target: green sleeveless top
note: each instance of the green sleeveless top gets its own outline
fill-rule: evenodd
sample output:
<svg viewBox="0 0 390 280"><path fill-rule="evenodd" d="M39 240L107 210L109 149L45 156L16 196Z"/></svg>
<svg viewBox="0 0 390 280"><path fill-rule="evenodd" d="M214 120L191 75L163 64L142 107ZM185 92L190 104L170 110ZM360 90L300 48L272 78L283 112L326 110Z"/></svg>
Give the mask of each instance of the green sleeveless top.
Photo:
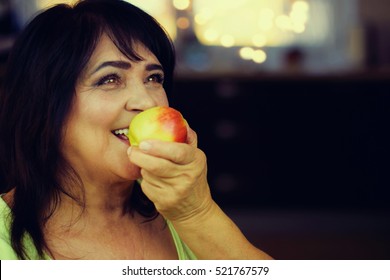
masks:
<svg viewBox="0 0 390 280"><path fill-rule="evenodd" d="M10 237L11 211L9 207L5 202L0 195L0 260L17 260L18 258L11 245ZM197 258L193 253L188 247L180 238L170 221L166 221L168 226L175 244L179 260L194 260ZM38 254L30 236L26 236L24 240L24 244L28 258L34 260L42 259ZM51 258L46 254L43 259L49 260Z"/></svg>

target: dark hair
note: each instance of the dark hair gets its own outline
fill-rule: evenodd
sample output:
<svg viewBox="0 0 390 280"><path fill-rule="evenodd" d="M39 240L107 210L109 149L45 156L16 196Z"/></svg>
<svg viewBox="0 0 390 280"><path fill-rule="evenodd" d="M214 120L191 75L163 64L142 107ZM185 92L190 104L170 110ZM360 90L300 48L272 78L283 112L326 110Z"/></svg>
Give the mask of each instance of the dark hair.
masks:
<svg viewBox="0 0 390 280"><path fill-rule="evenodd" d="M62 184L60 178L65 176L77 180L77 175L65 161L60 149L64 123L69 113L74 98L76 81L86 65L102 34L107 34L122 53L135 62L141 58L133 51L133 44L139 42L149 49L159 60L164 70L164 87L168 95L171 89L175 58L173 44L164 30L152 17L137 7L120 0L84 0L73 6L63 4L55 6L36 16L19 36L10 55L0 101L1 160L9 188L16 187L12 207L11 243L19 258L28 258L23 245L23 237L26 233L30 235L40 256L44 257L45 239L42 230L43 226L58 204L61 192L70 195ZM132 197L132 211L137 211L147 218L152 218L158 215L154 206L143 194L137 184Z"/></svg>

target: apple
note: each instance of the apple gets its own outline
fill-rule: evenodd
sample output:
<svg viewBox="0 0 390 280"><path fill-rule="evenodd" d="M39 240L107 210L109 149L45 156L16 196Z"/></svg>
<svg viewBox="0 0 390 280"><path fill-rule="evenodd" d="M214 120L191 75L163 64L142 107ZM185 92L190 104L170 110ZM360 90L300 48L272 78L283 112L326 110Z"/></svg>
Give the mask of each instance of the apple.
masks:
<svg viewBox="0 0 390 280"><path fill-rule="evenodd" d="M187 139L187 123L180 112L171 107L163 106L159 106L157 107L153 107L143 111L134 117L129 126L128 136L131 146L138 146L141 141L154 139L157 140L185 143Z"/></svg>

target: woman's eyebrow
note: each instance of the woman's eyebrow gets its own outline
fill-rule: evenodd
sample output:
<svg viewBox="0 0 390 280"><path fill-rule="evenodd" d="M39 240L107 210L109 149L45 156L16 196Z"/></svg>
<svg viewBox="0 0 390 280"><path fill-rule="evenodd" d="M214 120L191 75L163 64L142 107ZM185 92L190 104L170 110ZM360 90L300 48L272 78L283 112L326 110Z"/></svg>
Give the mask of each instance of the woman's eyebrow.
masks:
<svg viewBox="0 0 390 280"><path fill-rule="evenodd" d="M106 61L102 63L95 69L93 70L92 74L95 73L101 69L105 67L109 67L109 66L122 69L128 69L132 66L131 65L129 62L121 61Z"/></svg>
<svg viewBox="0 0 390 280"><path fill-rule="evenodd" d="M146 70L149 71L158 70L163 71L163 67L159 64L155 63L150 63L152 64L147 64L145 67Z"/></svg>

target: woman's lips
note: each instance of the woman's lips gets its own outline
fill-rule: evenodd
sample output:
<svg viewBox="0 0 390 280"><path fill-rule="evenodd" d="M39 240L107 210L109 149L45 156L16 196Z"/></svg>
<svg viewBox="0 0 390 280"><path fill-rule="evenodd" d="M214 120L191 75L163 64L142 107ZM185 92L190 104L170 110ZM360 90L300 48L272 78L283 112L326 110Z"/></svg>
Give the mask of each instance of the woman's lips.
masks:
<svg viewBox="0 0 390 280"><path fill-rule="evenodd" d="M129 140L127 136L128 134L128 130L127 128L123 128L121 129L113 130L112 133L119 139L123 142L127 144L128 146L129 144Z"/></svg>

